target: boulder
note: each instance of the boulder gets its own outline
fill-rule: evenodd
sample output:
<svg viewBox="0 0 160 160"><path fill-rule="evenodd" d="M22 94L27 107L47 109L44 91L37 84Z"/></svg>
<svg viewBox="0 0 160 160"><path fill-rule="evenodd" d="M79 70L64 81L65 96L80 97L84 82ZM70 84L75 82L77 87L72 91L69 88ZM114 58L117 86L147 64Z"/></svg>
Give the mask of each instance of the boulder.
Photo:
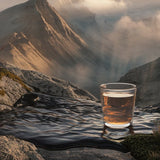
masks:
<svg viewBox="0 0 160 160"><path fill-rule="evenodd" d="M25 85L21 79L19 77L5 69L4 68L0 68L0 111L7 110L5 109L9 110L11 109L10 107L14 105L14 104L21 96L25 94L29 91L30 91L30 88Z"/></svg>
<svg viewBox="0 0 160 160"><path fill-rule="evenodd" d="M46 160L76 160L95 160L134 160L134 158L129 154L131 153L123 153L118 151L106 149L102 149L90 148L85 147L83 148L74 148L65 150L57 151L49 151L39 148L39 153L41 153Z"/></svg>
<svg viewBox="0 0 160 160"><path fill-rule="evenodd" d="M23 140L21 140L12 136L0 136L0 159L3 160L44 160L42 156L37 152L37 148L33 144Z"/></svg>

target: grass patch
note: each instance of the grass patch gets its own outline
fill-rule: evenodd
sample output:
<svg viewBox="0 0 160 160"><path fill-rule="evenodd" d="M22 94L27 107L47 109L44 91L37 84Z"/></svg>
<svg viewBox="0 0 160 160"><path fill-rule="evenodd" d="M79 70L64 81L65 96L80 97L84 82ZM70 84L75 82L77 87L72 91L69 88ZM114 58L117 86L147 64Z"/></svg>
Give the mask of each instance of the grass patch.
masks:
<svg viewBox="0 0 160 160"><path fill-rule="evenodd" d="M160 134L156 133L158 134L142 135L143 134L132 135L126 138L122 143L124 145L130 150L132 156L136 158L136 160L160 160Z"/></svg>
<svg viewBox="0 0 160 160"><path fill-rule="evenodd" d="M27 91L31 91L31 89L25 85L23 81L16 75L12 73L6 69L2 68L0 68L0 80L3 79L1 78L5 76L13 80L14 81L15 81L22 85L22 87L26 89ZM4 93L5 95L4 90L0 90L0 94L3 94Z"/></svg>

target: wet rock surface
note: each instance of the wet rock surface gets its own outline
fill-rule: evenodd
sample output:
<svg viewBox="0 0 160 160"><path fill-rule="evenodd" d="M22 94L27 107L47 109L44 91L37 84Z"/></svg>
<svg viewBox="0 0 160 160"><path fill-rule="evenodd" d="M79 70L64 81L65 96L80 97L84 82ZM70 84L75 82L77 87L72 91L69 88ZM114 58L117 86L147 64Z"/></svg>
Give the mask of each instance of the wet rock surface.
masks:
<svg viewBox="0 0 160 160"><path fill-rule="evenodd" d="M15 136L32 142L38 146L48 149L54 150L61 149L66 149L76 147L95 147L99 148L112 149L121 151L126 152L125 148L118 143L107 140L101 137L104 129L102 116L101 105L93 101L81 99L74 99L61 97L57 97L39 93L31 93L23 96L14 106L14 110L0 116L0 134L4 135L6 134L10 134ZM153 120L154 120L160 117L160 113L152 113L142 112L138 110L135 110L133 129L133 133L152 133L153 124Z"/></svg>

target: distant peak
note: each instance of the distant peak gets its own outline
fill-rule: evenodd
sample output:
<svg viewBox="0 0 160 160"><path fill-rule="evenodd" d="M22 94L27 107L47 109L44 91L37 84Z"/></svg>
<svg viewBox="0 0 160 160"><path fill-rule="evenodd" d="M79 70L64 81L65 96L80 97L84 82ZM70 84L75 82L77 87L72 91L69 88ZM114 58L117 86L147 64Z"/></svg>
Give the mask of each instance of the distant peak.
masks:
<svg viewBox="0 0 160 160"><path fill-rule="evenodd" d="M48 2L47 0L28 0L26 4L27 6L25 7L30 8L36 8L36 11L38 9L39 11L40 7L42 9L49 9L51 7Z"/></svg>

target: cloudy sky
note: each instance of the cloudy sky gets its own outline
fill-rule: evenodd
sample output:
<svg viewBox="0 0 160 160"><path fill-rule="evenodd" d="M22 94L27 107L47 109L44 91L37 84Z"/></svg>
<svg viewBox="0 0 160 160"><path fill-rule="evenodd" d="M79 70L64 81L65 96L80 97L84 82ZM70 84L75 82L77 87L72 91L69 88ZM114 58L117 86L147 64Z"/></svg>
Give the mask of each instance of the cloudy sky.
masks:
<svg viewBox="0 0 160 160"><path fill-rule="evenodd" d="M124 15L134 16L138 18L143 16L146 17L154 15L158 11L160 10L160 1L158 0L147 1L145 0L48 0L50 3L55 5L55 7L65 5L65 6L73 4L78 6L83 5L87 7L92 12L96 13L97 15L104 14L109 16L110 15L114 15L119 14ZM24 2L28 0L0 0L0 10L3 10L14 5Z"/></svg>
<svg viewBox="0 0 160 160"><path fill-rule="evenodd" d="M17 4L23 3L24 2L28 0L0 0L0 11L4 10L5 9L13 6Z"/></svg>
<svg viewBox="0 0 160 160"><path fill-rule="evenodd" d="M62 6L62 4L68 6L66 5L74 4L78 6L79 5L83 5L90 9L93 12L97 14L107 14L109 15L118 14L116 13L120 14L121 13L122 15L125 14L132 16L150 16L154 14L158 11L160 10L160 1L158 0L147 1L145 0L47 0L51 3L58 7L58 5ZM0 10L2 10L17 4L24 2L28 0L0 0Z"/></svg>

